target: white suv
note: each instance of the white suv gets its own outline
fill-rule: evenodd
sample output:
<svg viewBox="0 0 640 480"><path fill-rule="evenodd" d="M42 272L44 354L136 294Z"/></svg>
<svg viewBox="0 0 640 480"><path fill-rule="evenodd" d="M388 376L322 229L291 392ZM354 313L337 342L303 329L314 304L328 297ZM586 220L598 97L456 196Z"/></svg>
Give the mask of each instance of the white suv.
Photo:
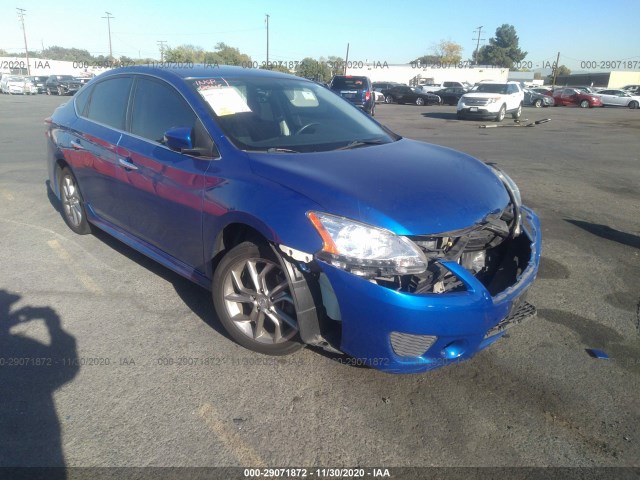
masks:
<svg viewBox="0 0 640 480"><path fill-rule="evenodd" d="M499 123L503 120L507 113L511 113L513 118L516 119L521 115L524 98L524 93L519 83L515 82L508 82L504 83L494 82L482 82L470 92L463 95L460 99L457 106L457 115L458 119L471 118L492 118Z"/></svg>

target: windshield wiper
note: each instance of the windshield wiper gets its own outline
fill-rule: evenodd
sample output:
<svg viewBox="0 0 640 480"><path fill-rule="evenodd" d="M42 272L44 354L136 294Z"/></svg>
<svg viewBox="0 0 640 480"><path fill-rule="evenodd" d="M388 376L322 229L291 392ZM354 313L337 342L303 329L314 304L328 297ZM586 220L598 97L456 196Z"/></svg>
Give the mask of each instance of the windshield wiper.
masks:
<svg viewBox="0 0 640 480"><path fill-rule="evenodd" d="M351 142L345 146L337 148L336 150L344 150L356 148L369 145L378 145L387 143L383 141L378 139L373 139L371 140L356 140Z"/></svg>
<svg viewBox="0 0 640 480"><path fill-rule="evenodd" d="M268 153L299 153L301 152L292 149L276 147L272 147L268 149L267 150Z"/></svg>

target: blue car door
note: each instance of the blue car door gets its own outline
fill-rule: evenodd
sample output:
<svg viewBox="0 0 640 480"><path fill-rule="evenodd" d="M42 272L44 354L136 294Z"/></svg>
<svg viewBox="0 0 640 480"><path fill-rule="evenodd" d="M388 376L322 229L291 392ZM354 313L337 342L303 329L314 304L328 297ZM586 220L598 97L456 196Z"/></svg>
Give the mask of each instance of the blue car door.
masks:
<svg viewBox="0 0 640 480"><path fill-rule="evenodd" d="M126 112L133 78L129 76L116 76L96 84L89 90L85 90L75 99L79 117L71 133L70 149L67 156L80 185L87 206L95 215L116 225L121 226L119 219L121 207L118 199L121 193L116 149L125 128Z"/></svg>
<svg viewBox="0 0 640 480"><path fill-rule="evenodd" d="M196 137L208 136L196 115L184 98L173 86L157 78L141 75L136 77L133 89L128 132L123 134L117 148L122 196L119 200L122 207L121 218L127 231L181 262L200 271L204 271L204 259L202 239L202 208L205 173L211 162L210 158L187 155L170 149L163 143L164 132L174 127L187 127L192 129L194 141Z"/></svg>

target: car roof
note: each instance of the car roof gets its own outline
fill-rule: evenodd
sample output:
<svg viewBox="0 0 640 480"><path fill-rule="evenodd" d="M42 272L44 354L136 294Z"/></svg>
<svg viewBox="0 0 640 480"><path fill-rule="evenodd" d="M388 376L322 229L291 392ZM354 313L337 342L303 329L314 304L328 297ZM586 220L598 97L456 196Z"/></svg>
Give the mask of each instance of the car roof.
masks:
<svg viewBox="0 0 640 480"><path fill-rule="evenodd" d="M218 65L214 64L206 65L180 66L184 64L178 63L173 64L171 63L158 63L158 66L136 66L116 68L104 73L100 76L107 76L127 73L150 74L163 78L170 79L208 78L213 77L227 76L232 77L261 77L290 78L294 75L262 69L247 68L236 66ZM301 80L307 80L300 77L295 77Z"/></svg>

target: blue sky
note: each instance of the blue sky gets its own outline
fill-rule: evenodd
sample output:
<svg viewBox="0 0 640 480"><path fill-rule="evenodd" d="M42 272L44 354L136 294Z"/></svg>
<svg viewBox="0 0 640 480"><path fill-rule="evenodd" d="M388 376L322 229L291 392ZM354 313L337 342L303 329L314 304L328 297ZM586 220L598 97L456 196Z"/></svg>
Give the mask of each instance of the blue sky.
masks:
<svg viewBox="0 0 640 480"><path fill-rule="evenodd" d="M350 42L350 60L403 63L430 52L434 44L444 39L463 45L463 59L469 58L475 47L474 30L482 24L482 37L488 40L503 22L514 25L519 36L521 49L529 52L525 60L532 62L533 66L555 59L557 52L561 52L561 62L577 72L584 61L636 60L640 71L640 0L583 0L579 2L482 0L399 2L368 0L357 2L326 0L316 2L249 0L220 1L112 0L104 2L16 0L10 8L5 1L0 29L0 47L11 52L23 49L22 33L14 7L27 9L25 20L29 50L35 50L54 45L86 49L95 55L108 53L107 21L102 18L107 10L115 17L111 23L114 56L146 57L159 58L157 41L164 40L171 46L194 44L210 50L221 41L238 48L260 62L266 58L265 14L270 14L270 59L290 61L333 55L344 57Z"/></svg>

